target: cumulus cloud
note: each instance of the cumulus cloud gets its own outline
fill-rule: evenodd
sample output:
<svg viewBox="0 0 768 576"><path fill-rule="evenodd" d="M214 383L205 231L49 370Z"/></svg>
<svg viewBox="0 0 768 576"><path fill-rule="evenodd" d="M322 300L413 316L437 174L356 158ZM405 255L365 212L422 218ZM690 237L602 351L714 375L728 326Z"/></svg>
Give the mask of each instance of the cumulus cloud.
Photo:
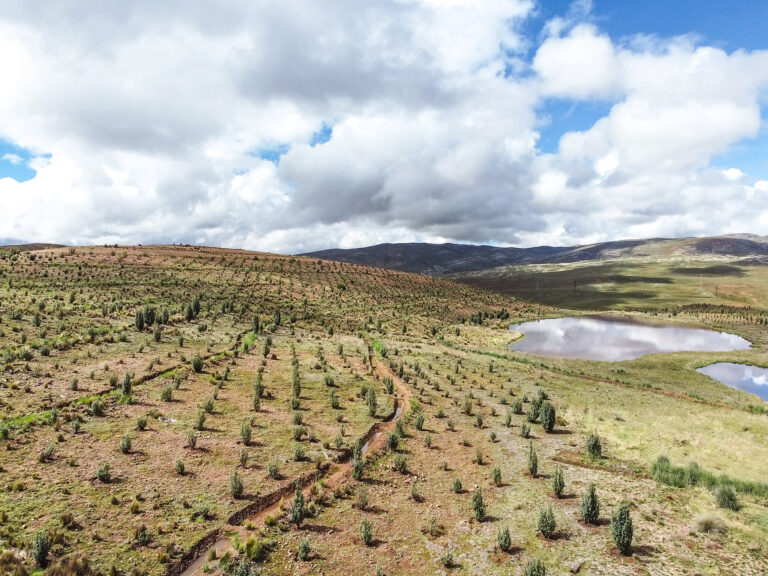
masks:
<svg viewBox="0 0 768 576"><path fill-rule="evenodd" d="M0 16L0 75L8 89L0 91L0 138L28 151L36 177L23 183L0 178L0 227L5 237L78 243L129 242L190 242L290 252L391 241L463 241L507 244L580 243L626 236L759 231L767 216L744 203L766 193L764 183L736 166L712 166L713 159L735 144L758 135L763 121L760 107L768 82L768 52L726 52L684 39L615 41L590 22L591 2L577 2L567 15L549 22L541 38L525 37L523 24L536 13L533 1L417 0L363 4L351 0L303 1L155 3L144 0L126 3L76 1L52 6L37 1L7 2ZM563 134L555 153L538 150L539 128L551 100L609 102L611 111L587 130ZM318 144L314 136L325 126L331 128L330 140Z"/></svg>

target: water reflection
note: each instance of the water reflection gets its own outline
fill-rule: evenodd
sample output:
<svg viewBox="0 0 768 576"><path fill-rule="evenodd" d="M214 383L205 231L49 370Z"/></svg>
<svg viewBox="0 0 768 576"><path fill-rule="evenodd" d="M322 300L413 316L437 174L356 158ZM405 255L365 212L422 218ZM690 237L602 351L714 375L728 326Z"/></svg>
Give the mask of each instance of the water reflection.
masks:
<svg viewBox="0 0 768 576"><path fill-rule="evenodd" d="M768 400L768 369L762 368L756 366L730 363L716 363L697 369L697 371L723 383L729 386L746 392L755 394L764 400Z"/></svg>
<svg viewBox="0 0 768 576"><path fill-rule="evenodd" d="M727 351L747 349L751 346L748 341L736 335L708 330L646 324L623 318L585 316L542 320L510 326L512 330L522 332L525 336L511 345L511 349L536 355L590 360L617 361L633 359L647 354L686 351Z"/></svg>

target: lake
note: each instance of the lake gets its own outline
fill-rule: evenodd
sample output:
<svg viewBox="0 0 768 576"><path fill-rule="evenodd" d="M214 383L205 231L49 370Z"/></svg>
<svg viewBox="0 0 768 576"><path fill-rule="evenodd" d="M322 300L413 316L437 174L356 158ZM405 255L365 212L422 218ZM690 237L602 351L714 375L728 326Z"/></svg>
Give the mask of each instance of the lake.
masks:
<svg viewBox="0 0 768 576"><path fill-rule="evenodd" d="M620 361L632 359L648 354L687 351L701 351L718 352L748 349L751 343L737 335L709 330L665 325L649 324L626 318L602 316L583 316L541 320L510 326L511 330L523 333L525 337L510 344L510 349L541 356L607 361Z"/></svg>
<svg viewBox="0 0 768 576"><path fill-rule="evenodd" d="M768 369L750 365L738 364L726 362L712 364L698 369L697 371L725 384L729 386L746 392L755 394L764 400L768 401Z"/></svg>

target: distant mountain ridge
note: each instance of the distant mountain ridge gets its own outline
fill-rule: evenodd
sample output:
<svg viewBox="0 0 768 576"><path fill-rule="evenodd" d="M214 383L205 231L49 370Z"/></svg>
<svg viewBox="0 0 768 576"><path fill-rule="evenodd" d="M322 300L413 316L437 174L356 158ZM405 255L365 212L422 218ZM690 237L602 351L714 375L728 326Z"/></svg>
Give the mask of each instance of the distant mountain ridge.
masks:
<svg viewBox="0 0 768 576"><path fill-rule="evenodd" d="M768 264L768 236L759 236L751 234L733 234L710 237L670 239L664 238L613 241L581 246L563 247L542 246L529 248L506 248L483 245L411 243L385 244L353 249L331 249L301 254L305 256L436 276L473 272L506 265L527 264L562 263L632 257L657 256L713 255L737 257L751 257Z"/></svg>

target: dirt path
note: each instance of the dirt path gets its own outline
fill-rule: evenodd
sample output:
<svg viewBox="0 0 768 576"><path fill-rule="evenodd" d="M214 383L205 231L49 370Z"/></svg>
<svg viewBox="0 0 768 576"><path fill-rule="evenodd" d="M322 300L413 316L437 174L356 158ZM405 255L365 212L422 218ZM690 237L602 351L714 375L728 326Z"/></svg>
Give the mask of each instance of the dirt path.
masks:
<svg viewBox="0 0 768 576"><path fill-rule="evenodd" d="M165 575L196 576L203 574L203 568L211 551L215 551L216 557L220 557L225 551L233 549L234 534L238 534L241 541L245 541L249 532L243 525L247 523L256 529L264 525L267 516L278 516L281 501L285 498L290 498L295 489L295 480L262 499L268 503L249 515L240 523L224 525L220 531L228 535L218 539L211 545L195 553L197 557L182 570L179 562L167 570ZM376 360L372 350L369 345L369 359L380 378L391 377L396 390L395 399L395 412L388 420L374 423L362 439L364 443L362 450L363 455L376 453L385 445L386 434L394 430L396 422L406 410L410 403L411 392L401 379L384 363ZM314 482L322 478L327 488L332 490L351 476L352 462L348 461L330 466L322 473L310 475L315 477L304 482L303 493L308 500ZM232 516L238 517L237 513Z"/></svg>

